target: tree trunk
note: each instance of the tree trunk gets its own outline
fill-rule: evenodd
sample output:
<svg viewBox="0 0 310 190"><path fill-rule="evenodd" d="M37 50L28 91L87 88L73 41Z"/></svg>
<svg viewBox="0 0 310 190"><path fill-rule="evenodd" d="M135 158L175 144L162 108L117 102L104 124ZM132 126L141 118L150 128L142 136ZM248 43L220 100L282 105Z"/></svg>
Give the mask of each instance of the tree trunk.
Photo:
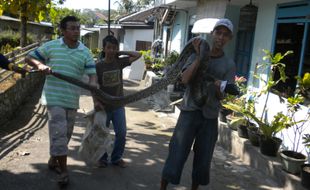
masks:
<svg viewBox="0 0 310 190"><path fill-rule="evenodd" d="M20 45L21 47L25 47L27 43L27 19L28 21L27 16L27 5L26 3L21 5L21 15L20 20L21 18L20 33L21 33L20 40Z"/></svg>

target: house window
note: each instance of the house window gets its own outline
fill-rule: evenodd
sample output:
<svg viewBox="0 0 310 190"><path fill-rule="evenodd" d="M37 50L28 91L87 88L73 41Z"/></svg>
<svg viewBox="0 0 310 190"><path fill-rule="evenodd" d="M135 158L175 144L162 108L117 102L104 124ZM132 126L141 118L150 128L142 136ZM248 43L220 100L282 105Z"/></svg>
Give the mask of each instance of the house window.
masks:
<svg viewBox="0 0 310 190"><path fill-rule="evenodd" d="M286 65L285 70L286 75L289 77L285 82L281 82L276 85L274 89L280 93L285 97L293 96L296 89L297 83L295 76L299 76L303 77L306 72L310 72L310 17L309 19L310 11L310 3L304 1L294 4L293 3L280 5L279 4L277 12L276 28L273 52L276 53L281 53L283 54L288 51L293 51L293 53L285 57L281 62ZM274 79L276 80L280 78L279 73L275 73Z"/></svg>
<svg viewBox="0 0 310 190"><path fill-rule="evenodd" d="M152 42L146 41L141 41L137 40L136 43L136 51L145 50L150 50L152 45Z"/></svg>

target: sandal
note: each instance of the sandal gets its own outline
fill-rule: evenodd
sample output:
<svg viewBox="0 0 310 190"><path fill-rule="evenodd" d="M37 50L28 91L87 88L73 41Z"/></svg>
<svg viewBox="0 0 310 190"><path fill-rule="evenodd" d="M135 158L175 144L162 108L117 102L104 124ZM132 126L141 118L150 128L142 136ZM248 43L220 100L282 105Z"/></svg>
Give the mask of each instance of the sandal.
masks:
<svg viewBox="0 0 310 190"><path fill-rule="evenodd" d="M61 172L60 166L59 165L56 159L55 161L53 158L50 158L48 162L48 166L49 170L55 171L57 174L60 174Z"/></svg>
<svg viewBox="0 0 310 190"><path fill-rule="evenodd" d="M113 165L118 166L122 168L124 168L128 167L127 163L122 159L114 163L112 163Z"/></svg>
<svg viewBox="0 0 310 190"><path fill-rule="evenodd" d="M64 186L68 185L69 181L69 177L68 173L62 173L61 175L60 173L58 180L57 181L60 186Z"/></svg>

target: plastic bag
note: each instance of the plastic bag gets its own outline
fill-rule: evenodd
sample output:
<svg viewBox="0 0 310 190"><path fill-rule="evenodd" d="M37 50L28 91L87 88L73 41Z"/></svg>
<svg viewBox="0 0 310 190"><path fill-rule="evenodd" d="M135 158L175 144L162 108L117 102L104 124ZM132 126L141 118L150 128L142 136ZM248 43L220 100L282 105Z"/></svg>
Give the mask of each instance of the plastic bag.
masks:
<svg viewBox="0 0 310 190"><path fill-rule="evenodd" d="M110 151L113 144L112 137L111 137L109 128L106 127L106 119L107 117L105 111L92 111L91 113L87 114L88 121L87 123L87 127L82 140L81 145L78 152L78 156L84 161L86 165L91 166L95 165L103 154Z"/></svg>

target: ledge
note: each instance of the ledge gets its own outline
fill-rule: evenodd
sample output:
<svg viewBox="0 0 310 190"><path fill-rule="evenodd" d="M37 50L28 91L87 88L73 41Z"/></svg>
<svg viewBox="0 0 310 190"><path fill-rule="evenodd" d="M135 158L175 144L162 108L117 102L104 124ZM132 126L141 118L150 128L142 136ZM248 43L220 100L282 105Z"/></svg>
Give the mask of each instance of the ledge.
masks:
<svg viewBox="0 0 310 190"><path fill-rule="evenodd" d="M228 151L234 155L238 157L246 164L250 166L254 169L259 170L266 175L266 178L270 177L273 180L278 183L280 187L284 190L306 190L301 184L300 177L288 173L283 170L282 169L281 161L279 156L273 157L266 156L260 153L259 147L256 147L251 144L248 139L245 139L238 136L237 132L229 128L226 123L219 122L219 131L218 144Z"/></svg>

